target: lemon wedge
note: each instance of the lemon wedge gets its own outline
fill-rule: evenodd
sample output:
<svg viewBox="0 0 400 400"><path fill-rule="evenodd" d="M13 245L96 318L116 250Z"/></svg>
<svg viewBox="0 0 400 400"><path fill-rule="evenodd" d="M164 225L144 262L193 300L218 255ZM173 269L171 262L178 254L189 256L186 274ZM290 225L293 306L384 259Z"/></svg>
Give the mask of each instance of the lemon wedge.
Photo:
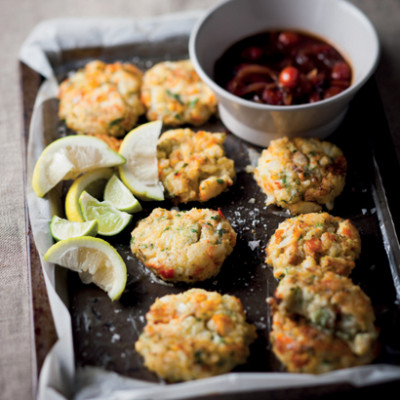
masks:
<svg viewBox="0 0 400 400"><path fill-rule="evenodd" d="M104 200L109 202L116 208L121 211L124 211L129 213L133 213L141 211L142 207L140 203L122 181L114 174L109 180L105 186L104 195Z"/></svg>
<svg viewBox="0 0 400 400"><path fill-rule="evenodd" d="M140 125L129 132L124 138L119 149L119 153L126 159L126 163L118 167L120 177L123 182L137 198L147 201L154 200L164 200L164 189L158 177L157 143L162 127L162 122L157 120Z"/></svg>
<svg viewBox="0 0 400 400"><path fill-rule="evenodd" d="M73 237L88 236L96 236L98 229L98 221L96 220L84 222L74 222L67 219L61 218L55 215L52 219L50 223L50 231L53 238L58 241L66 239Z"/></svg>
<svg viewBox="0 0 400 400"><path fill-rule="evenodd" d="M127 269L124 261L115 248L103 239L87 236L77 238L71 238L60 241L50 247L44 256L45 260L77 272L84 283L94 283L108 294L111 300L118 300L126 287L127 275Z"/></svg>
<svg viewBox="0 0 400 400"><path fill-rule="evenodd" d="M110 168L102 168L86 173L75 180L70 187L66 195L65 202L65 212L66 216L70 221L83 222L84 220L79 202L79 198L82 192L85 191L96 198L100 198L108 181L113 174L113 170Z"/></svg>
<svg viewBox="0 0 400 400"><path fill-rule="evenodd" d="M100 201L95 198L85 191L83 191L79 198L82 214L85 220L85 221L98 220L98 234L105 236L112 236L119 233L131 222L132 216L131 214L121 211L112 206L108 201Z"/></svg>
<svg viewBox="0 0 400 400"><path fill-rule="evenodd" d="M120 165L126 162L124 157L110 148L104 141L94 137L83 135L73 135L55 140L44 149L35 165L32 178L32 186L37 196L42 197L62 180L74 179L78 177L81 173L91 171L103 167L108 167Z"/></svg>

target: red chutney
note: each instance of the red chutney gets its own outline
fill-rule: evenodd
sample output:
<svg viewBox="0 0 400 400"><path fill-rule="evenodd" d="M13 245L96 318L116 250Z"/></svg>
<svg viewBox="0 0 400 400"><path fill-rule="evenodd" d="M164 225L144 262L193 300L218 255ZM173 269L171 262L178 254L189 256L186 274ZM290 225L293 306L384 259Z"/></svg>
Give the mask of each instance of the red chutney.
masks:
<svg viewBox="0 0 400 400"><path fill-rule="evenodd" d="M350 66L339 52L331 45L319 38L303 32L293 31L268 31L248 37L237 42L228 49L215 64L215 80L219 85L237 96L260 103L275 105L294 105L310 103L329 98L341 92L350 86L352 77L352 71Z"/></svg>

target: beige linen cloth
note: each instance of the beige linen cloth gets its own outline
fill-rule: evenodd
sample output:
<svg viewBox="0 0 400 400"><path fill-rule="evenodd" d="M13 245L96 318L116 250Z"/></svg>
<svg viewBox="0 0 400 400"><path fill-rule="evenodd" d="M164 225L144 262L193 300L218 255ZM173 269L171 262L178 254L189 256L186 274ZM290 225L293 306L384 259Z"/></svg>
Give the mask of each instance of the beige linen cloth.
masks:
<svg viewBox="0 0 400 400"><path fill-rule="evenodd" d="M42 361L43 354L54 338L48 336L52 326L48 326L48 332L35 331L35 322L45 309L45 292L35 291L37 297L32 302L32 277L36 282L41 278L33 275L28 261L27 240L27 225L25 207L24 182L25 143L22 135L23 129L23 113L20 89L18 63L18 53L23 41L33 28L42 20L59 17L90 16L128 16L137 17L157 15L176 11L205 9L218 3L218 0L86 0L0 0L0 63L1 67L0 82L0 281L0 399L27 400L35 398L38 370ZM382 62L376 73L391 131L400 133L400 119L398 115L398 106L400 102L400 92L392 89L400 87L400 52L398 39L400 32L400 2L396 0L353 0L354 3L366 12L376 26L382 42L383 53ZM399 146L400 140L396 139L395 144L400 155ZM35 350L37 345L39 351L38 356Z"/></svg>

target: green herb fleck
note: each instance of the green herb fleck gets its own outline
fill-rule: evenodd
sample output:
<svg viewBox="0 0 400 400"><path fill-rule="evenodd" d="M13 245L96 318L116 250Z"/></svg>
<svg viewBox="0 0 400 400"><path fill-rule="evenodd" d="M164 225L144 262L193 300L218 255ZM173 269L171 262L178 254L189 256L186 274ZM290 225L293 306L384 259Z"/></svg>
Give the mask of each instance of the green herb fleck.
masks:
<svg viewBox="0 0 400 400"><path fill-rule="evenodd" d="M123 121L123 118L118 118L114 120L109 123L109 127L112 127L119 124L119 123Z"/></svg>
<svg viewBox="0 0 400 400"><path fill-rule="evenodd" d="M196 98L192 100L189 102L189 107L193 108L197 103L199 100L199 98Z"/></svg>
<svg viewBox="0 0 400 400"><path fill-rule="evenodd" d="M173 93L169 90L167 89L166 91L167 95L173 98L177 101L182 105L184 105L184 103L181 98L179 94L175 93Z"/></svg>
<svg viewBox="0 0 400 400"><path fill-rule="evenodd" d="M217 339L218 338L220 343L225 343L225 338L223 336L217 335Z"/></svg>
<svg viewBox="0 0 400 400"><path fill-rule="evenodd" d="M327 323L329 319L329 313L327 309L321 308L314 314L314 318L313 318L315 323L321 326L326 326Z"/></svg>
<svg viewBox="0 0 400 400"><path fill-rule="evenodd" d="M293 294L294 302L294 303L300 305L302 304L303 299L302 295L302 291L300 287L296 286L295 286L291 288L290 289Z"/></svg>
<svg viewBox="0 0 400 400"><path fill-rule="evenodd" d="M174 115L174 118L180 121L182 120L182 116L178 113Z"/></svg>

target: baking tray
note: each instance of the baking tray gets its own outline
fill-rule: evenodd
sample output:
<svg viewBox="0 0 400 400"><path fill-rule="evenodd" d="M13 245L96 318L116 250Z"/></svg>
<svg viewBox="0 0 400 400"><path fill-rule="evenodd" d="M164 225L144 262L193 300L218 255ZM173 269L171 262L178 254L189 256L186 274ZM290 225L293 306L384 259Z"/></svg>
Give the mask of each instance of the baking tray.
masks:
<svg viewBox="0 0 400 400"><path fill-rule="evenodd" d="M371 78L353 101L343 123L327 140L337 144L343 151L348 161L348 172L345 189L337 199L331 214L352 220L361 233L362 253L350 278L370 296L376 315L376 323L380 330L381 355L373 362L400 365L400 312L398 286L400 264L398 195L392 178L400 176L400 170L374 78ZM227 132L226 149L227 155L235 160L238 180L229 191L206 203L194 203L178 206L182 209L196 207L220 208L230 221L238 235L237 244L232 254L225 262L221 272L216 278L194 286L236 295L242 300L249 321L257 326L258 338L251 347L251 356L246 364L237 368L236 372L282 372L282 368L270 351L268 340L270 321L266 298L272 295L277 283L270 270L264 263L264 247L279 223L290 215L275 206L265 207L265 198L246 168L262 149L244 142L228 132L216 117L201 128ZM143 211L135 215L131 226L121 234L110 239L127 263L128 280L126 289L119 302L110 302L106 294L93 285L83 285L75 273L67 273L69 308L71 313L76 361L77 367L96 366L130 377L151 382L161 382L156 376L143 367L142 361L134 349L134 344L145 323L144 315L156 297L185 290L190 286L165 284L146 271L132 255L129 249L130 232L137 220L144 217L156 206L171 208L173 203L166 202L143 202ZM109 48L92 48L66 51L56 56L47 54L59 81L94 58L110 62L119 60L132 62L144 70L157 61L187 58L187 36L179 36L166 41L148 42ZM28 233L32 270L38 361L39 369L47 351L56 340L40 272L41 267L32 236ZM27 141L34 100L42 80L41 76L21 62L20 66L24 113L24 134ZM300 392L309 398L319 398L323 395L351 393L351 386L344 384L297 389L267 391L276 398L297 398ZM46 145L59 136L71 133L57 118L57 100L49 100L44 105L45 132L44 139ZM375 386L377 391L399 384L398 382ZM252 393L252 398L265 395L266 391ZM241 398L250 394L230 395L225 398ZM224 395L214 396L223 399Z"/></svg>

